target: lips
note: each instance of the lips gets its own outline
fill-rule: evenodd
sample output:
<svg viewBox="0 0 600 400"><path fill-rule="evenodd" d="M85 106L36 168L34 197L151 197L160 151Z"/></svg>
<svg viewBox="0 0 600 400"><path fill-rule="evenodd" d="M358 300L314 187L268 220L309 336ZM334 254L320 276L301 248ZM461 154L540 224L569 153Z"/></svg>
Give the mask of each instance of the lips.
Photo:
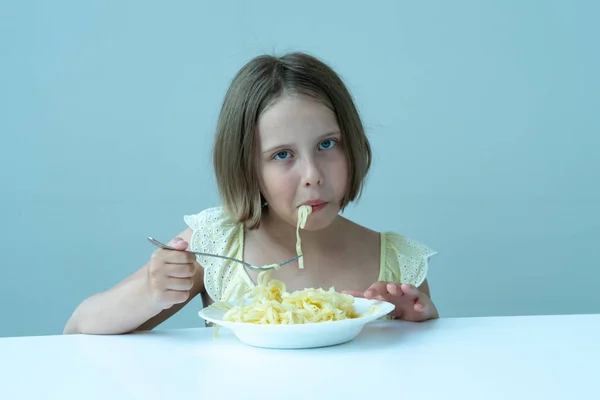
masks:
<svg viewBox="0 0 600 400"><path fill-rule="evenodd" d="M313 206L313 207L322 205L326 204L326 202L322 200L310 200L302 204L305 205Z"/></svg>
<svg viewBox="0 0 600 400"><path fill-rule="evenodd" d="M303 205L307 205L312 207L312 212L313 214L323 209L327 206L328 202L321 200L316 199L318 200L310 200L303 203Z"/></svg>

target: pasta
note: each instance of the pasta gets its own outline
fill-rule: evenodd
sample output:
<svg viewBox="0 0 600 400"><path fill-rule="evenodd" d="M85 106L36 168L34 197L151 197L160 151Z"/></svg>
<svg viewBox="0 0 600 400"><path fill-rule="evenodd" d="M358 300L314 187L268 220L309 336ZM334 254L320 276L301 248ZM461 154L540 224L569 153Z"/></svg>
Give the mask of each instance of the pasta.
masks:
<svg viewBox="0 0 600 400"><path fill-rule="evenodd" d="M213 306L226 310L223 319L230 322L239 322L270 325L315 323L327 321L337 321L355 318L368 314L377 310L374 306L366 314L360 314L355 311L353 296L335 292L333 287L328 290L311 288L297 291L290 293L286 291L285 283L279 280L269 279L272 269L259 272L256 286L235 306L220 302ZM298 227L304 227L310 211L302 208L298 211L299 215L297 229L297 253L301 252ZM282 268L278 265L275 269Z"/></svg>
<svg viewBox="0 0 600 400"><path fill-rule="evenodd" d="M269 276L272 270L260 272L257 284L245 300L250 299L248 304L241 303L228 309L223 317L225 321L261 324L298 324L340 320L359 317L360 315L356 313L353 306L354 300L352 296L335 292L333 288L327 290L311 288L291 293L286 292L285 284L278 280L269 280Z"/></svg>
<svg viewBox="0 0 600 400"><path fill-rule="evenodd" d="M312 207L307 205L303 205L299 207L298 213L298 217L296 231L296 249L297 255L302 255L301 248L301 239L299 233L300 228L304 229L308 218L312 211ZM304 268L303 256L298 259L298 264L300 269Z"/></svg>

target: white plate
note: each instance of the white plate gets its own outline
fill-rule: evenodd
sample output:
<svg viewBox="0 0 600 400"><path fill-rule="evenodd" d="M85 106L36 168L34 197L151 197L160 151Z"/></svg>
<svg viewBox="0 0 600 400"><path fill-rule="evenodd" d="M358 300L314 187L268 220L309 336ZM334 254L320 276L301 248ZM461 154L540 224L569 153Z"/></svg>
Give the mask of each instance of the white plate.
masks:
<svg viewBox="0 0 600 400"><path fill-rule="evenodd" d="M371 308L372 304L377 304L378 312L362 317L338 321L328 321L315 323L271 325L222 321L225 311L208 307L201 310L198 315L207 321L232 330L236 337L244 343L256 347L283 349L295 349L321 347L340 344L353 340L362 330L366 324L386 315L394 310L395 306L389 302L359 298L355 298L354 306L357 313L365 313Z"/></svg>

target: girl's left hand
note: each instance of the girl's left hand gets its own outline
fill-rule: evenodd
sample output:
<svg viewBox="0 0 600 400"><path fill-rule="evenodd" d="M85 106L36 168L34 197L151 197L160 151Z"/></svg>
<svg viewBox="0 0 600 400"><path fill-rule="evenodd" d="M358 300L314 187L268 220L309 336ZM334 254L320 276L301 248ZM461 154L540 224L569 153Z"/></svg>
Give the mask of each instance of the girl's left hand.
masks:
<svg viewBox="0 0 600 400"><path fill-rule="evenodd" d="M365 292L351 291L343 291L342 293L358 297L369 299L376 299L389 302L395 305L395 309L389 314L398 319L415 322L425 321L431 319L439 318L438 312L434 304L428 296L420 291L413 285L379 281L370 286Z"/></svg>

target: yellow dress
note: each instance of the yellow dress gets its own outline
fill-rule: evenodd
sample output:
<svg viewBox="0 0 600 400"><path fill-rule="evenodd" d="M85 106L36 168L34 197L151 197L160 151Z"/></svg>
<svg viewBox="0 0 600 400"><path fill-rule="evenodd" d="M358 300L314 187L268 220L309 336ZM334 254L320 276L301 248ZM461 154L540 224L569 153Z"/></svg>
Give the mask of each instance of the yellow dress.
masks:
<svg viewBox="0 0 600 400"><path fill-rule="evenodd" d="M192 229L192 233L189 250L223 255L243 260L244 229L243 224L238 223L225 212L222 207L215 207L206 209L197 214L184 216L185 223ZM379 280L411 284L419 287L427 276L428 264L428 258L438 253L426 246L394 232L381 232L381 248ZM241 264L213 257L197 256L198 261L204 268L204 277L205 289L213 301L230 301L240 298L248 292L254 285L247 272Z"/></svg>

